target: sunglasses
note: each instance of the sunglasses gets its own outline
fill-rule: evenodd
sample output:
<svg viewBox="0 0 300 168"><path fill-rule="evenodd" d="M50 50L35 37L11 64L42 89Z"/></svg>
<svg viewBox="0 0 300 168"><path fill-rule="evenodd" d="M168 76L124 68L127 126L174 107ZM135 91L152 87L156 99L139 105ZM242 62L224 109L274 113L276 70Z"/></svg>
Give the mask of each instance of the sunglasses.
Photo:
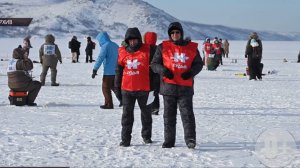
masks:
<svg viewBox="0 0 300 168"><path fill-rule="evenodd" d="M180 31L171 31L170 35L171 34L180 34Z"/></svg>

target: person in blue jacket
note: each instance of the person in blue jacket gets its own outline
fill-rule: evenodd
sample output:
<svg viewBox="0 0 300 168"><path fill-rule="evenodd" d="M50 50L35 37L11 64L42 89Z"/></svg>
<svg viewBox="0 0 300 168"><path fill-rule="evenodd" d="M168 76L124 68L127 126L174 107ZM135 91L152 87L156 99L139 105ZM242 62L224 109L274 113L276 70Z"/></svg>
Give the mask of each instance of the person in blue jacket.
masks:
<svg viewBox="0 0 300 168"><path fill-rule="evenodd" d="M103 62L104 72L103 71L102 85L102 90L105 100L105 101L104 105L101 105L100 108L105 109L113 109L113 103L111 91L115 91L114 89L114 85L115 73L118 57L118 50L119 46L114 42L111 41L107 32L103 32L98 34L96 38L98 41L100 45L101 49L93 69L92 78L94 79L97 74L97 71L100 67ZM122 105L121 101L121 97L117 97L120 102L120 106Z"/></svg>

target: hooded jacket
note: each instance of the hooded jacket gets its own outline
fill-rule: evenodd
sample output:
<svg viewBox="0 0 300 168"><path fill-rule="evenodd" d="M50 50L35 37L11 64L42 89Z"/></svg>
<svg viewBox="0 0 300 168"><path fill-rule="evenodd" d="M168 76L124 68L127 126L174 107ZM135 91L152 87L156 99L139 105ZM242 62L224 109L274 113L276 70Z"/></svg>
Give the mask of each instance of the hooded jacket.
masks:
<svg viewBox="0 0 300 168"><path fill-rule="evenodd" d="M152 61L151 63L151 67L153 71L154 72L160 74L160 94L170 96L176 96L193 95L194 93L194 89L192 84L192 87L182 86L173 84L165 83L162 79L166 68L163 63L162 55L163 47L162 42L157 48ZM168 29L169 41L178 46L185 46L191 41L184 40L184 33L181 24L178 22L174 22L170 24ZM192 78L196 75L202 70L203 66L203 62L199 52L197 48L196 55L192 63L190 71ZM171 31L173 30L179 30L181 33L181 38L177 41L173 41L171 38Z"/></svg>
<svg viewBox="0 0 300 168"><path fill-rule="evenodd" d="M28 72L29 71L33 69L33 65L32 61L28 58L25 58L24 55L26 51L24 49L20 48L17 48L13 50L13 59L8 63L10 64L13 62L11 61L16 61L15 70L9 70L9 68L7 73L8 79L8 85L10 89L14 89L23 88L27 87L32 81L32 79Z"/></svg>
<svg viewBox="0 0 300 168"><path fill-rule="evenodd" d="M98 56L95 64L93 69L97 71L100 67L103 62L103 64L104 70L103 75L115 75L116 72L115 72L117 64L118 54L118 48L119 46L115 43L111 41L107 32L101 32L103 33L99 33L96 38L98 41L101 48L100 52Z"/></svg>
<svg viewBox="0 0 300 168"><path fill-rule="evenodd" d="M138 28L134 27L135 28L128 28L126 32L124 41L128 44L130 39L138 39L138 44L135 46L133 46L127 45L125 48L127 52L132 53L137 51L143 46L141 45L146 45L142 43L142 37L140 32ZM117 88L121 88L122 83L123 69L125 68L118 64L116 71L115 86ZM153 86L153 80L151 75L150 78L150 89L153 90L152 88ZM144 92L142 91L136 91L136 94L144 94ZM126 91L124 91L122 92L126 94ZM150 59L148 60L150 61ZM150 64L150 62L148 63ZM138 93L139 92L141 93Z"/></svg>
<svg viewBox="0 0 300 168"><path fill-rule="evenodd" d="M62 59L60 51L58 47L54 42L55 42L55 37L53 35L49 34L45 36L45 43L41 45L40 50L39 48L39 53L40 61L43 65L44 66L56 66L58 62L62 62ZM54 54L50 54L44 53L45 51L45 45L48 46L54 46L55 53Z"/></svg>

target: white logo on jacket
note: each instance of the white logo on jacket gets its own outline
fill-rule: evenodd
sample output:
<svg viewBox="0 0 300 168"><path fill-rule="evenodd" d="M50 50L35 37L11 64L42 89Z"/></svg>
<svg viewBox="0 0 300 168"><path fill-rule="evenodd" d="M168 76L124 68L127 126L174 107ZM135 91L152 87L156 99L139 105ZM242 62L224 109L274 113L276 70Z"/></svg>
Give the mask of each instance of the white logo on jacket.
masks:
<svg viewBox="0 0 300 168"><path fill-rule="evenodd" d="M173 57L170 58L174 60L174 62L179 62L179 61L183 63L185 63L187 59L188 61L189 57L186 56L185 53L180 53L182 54L176 53L175 53Z"/></svg>
<svg viewBox="0 0 300 168"><path fill-rule="evenodd" d="M44 45L44 55L55 55L55 45Z"/></svg>
<svg viewBox="0 0 300 168"><path fill-rule="evenodd" d="M132 60L127 60L127 68L130 69L138 69L138 65L142 64L140 62L139 63L137 59L133 59L135 60L130 61Z"/></svg>
<svg viewBox="0 0 300 168"><path fill-rule="evenodd" d="M12 72L17 71L16 65L18 60L13 58L8 62L7 72Z"/></svg>

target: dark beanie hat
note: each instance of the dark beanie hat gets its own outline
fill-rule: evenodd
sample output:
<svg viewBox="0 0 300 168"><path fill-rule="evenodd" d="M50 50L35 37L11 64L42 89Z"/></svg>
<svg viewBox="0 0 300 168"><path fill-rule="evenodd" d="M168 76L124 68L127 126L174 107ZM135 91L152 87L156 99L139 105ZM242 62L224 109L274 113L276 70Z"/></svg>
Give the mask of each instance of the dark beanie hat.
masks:
<svg viewBox="0 0 300 168"><path fill-rule="evenodd" d="M171 36L171 31L174 30L179 30L181 33L182 38L184 34L183 31L182 25L178 22L174 22L170 23L170 24L168 28L168 35Z"/></svg>

